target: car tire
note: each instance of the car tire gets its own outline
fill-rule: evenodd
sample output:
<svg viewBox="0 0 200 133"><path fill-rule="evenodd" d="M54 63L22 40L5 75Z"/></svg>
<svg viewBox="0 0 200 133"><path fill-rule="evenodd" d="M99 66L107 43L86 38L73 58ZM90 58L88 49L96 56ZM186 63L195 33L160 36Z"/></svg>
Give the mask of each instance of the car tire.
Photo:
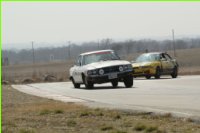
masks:
<svg viewBox="0 0 200 133"><path fill-rule="evenodd" d="M112 81L112 83L111 81L113 88L117 88L118 84L118 81Z"/></svg>
<svg viewBox="0 0 200 133"><path fill-rule="evenodd" d="M146 79L150 79L151 77L151 75L146 75L146 77L145 75Z"/></svg>
<svg viewBox="0 0 200 133"><path fill-rule="evenodd" d="M171 74L172 78L177 78L178 74L178 70L176 66L173 70L173 73Z"/></svg>
<svg viewBox="0 0 200 133"><path fill-rule="evenodd" d="M155 78L158 79L160 78L161 72L160 67L157 67L156 70Z"/></svg>
<svg viewBox="0 0 200 133"><path fill-rule="evenodd" d="M86 88L88 89L92 89L94 85L92 82L88 81L86 77L84 75L83 77L83 81L85 85Z"/></svg>
<svg viewBox="0 0 200 133"><path fill-rule="evenodd" d="M133 76L130 75L124 78L124 83L126 88L129 88L133 86Z"/></svg>
<svg viewBox="0 0 200 133"><path fill-rule="evenodd" d="M80 88L80 84L76 83L75 82L73 78L71 79L74 86L74 88Z"/></svg>

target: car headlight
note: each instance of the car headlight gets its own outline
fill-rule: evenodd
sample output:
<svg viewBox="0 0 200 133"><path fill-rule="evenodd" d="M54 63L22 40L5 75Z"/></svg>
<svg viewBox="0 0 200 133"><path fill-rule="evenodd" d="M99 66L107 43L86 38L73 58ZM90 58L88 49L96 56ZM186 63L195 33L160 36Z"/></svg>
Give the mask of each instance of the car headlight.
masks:
<svg viewBox="0 0 200 133"><path fill-rule="evenodd" d="M132 70L133 69L131 64L127 64L129 65L124 65L124 69L125 71L128 70Z"/></svg>
<svg viewBox="0 0 200 133"><path fill-rule="evenodd" d="M121 73L124 69L122 66L119 66L119 70Z"/></svg>
<svg viewBox="0 0 200 133"><path fill-rule="evenodd" d="M129 64L128 66L127 64L128 70L132 70L133 68L131 64Z"/></svg>
<svg viewBox="0 0 200 133"><path fill-rule="evenodd" d="M99 72L100 75L103 75L104 74L104 70L102 69L100 69Z"/></svg>
<svg viewBox="0 0 200 133"><path fill-rule="evenodd" d="M94 75L98 74L97 73L97 70L93 70L92 73Z"/></svg>
<svg viewBox="0 0 200 133"><path fill-rule="evenodd" d="M124 65L124 70L128 70L128 65Z"/></svg>
<svg viewBox="0 0 200 133"><path fill-rule="evenodd" d="M97 70L88 70L87 73L89 75L96 75L97 74Z"/></svg>

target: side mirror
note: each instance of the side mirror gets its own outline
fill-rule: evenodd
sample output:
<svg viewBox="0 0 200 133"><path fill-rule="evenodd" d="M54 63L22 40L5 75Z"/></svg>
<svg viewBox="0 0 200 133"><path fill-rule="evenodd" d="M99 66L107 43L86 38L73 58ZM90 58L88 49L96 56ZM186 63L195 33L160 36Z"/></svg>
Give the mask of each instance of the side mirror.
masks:
<svg viewBox="0 0 200 133"><path fill-rule="evenodd" d="M79 62L75 62L73 66L81 66L81 63Z"/></svg>
<svg viewBox="0 0 200 133"><path fill-rule="evenodd" d="M160 61L167 61L166 58L161 58Z"/></svg>
<svg viewBox="0 0 200 133"><path fill-rule="evenodd" d="M176 62L176 59L173 59L170 61L175 62Z"/></svg>
<svg viewBox="0 0 200 133"><path fill-rule="evenodd" d="M136 63L136 61L131 61L131 63Z"/></svg>

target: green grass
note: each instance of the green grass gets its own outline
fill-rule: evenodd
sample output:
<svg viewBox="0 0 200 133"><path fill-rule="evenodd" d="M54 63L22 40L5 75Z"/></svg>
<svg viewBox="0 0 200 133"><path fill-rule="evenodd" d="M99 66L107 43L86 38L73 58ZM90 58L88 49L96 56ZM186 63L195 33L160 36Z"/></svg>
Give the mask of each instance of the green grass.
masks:
<svg viewBox="0 0 200 133"><path fill-rule="evenodd" d="M101 127L101 130L104 131L112 130L114 128L111 126L105 125Z"/></svg>
<svg viewBox="0 0 200 133"><path fill-rule="evenodd" d="M42 115L47 115L51 113L58 114L63 114L65 112L63 110L57 109L53 111L46 109L42 109L39 114Z"/></svg>
<svg viewBox="0 0 200 133"><path fill-rule="evenodd" d="M47 109L44 109L40 111L40 115L46 115L51 113L51 111Z"/></svg>
<svg viewBox="0 0 200 133"><path fill-rule="evenodd" d="M141 123L137 123L134 128L135 131L146 131L144 132L148 133L156 131L160 132L160 130L158 130L158 126L146 125L148 124Z"/></svg>
<svg viewBox="0 0 200 133"><path fill-rule="evenodd" d="M145 125L141 123L137 123L134 128L136 132L137 131L142 131L146 129L146 125Z"/></svg>
<svg viewBox="0 0 200 133"><path fill-rule="evenodd" d="M67 126L71 127L75 127L77 124L75 120L68 120L67 122Z"/></svg>
<svg viewBox="0 0 200 133"><path fill-rule="evenodd" d="M125 131L117 130L116 131L112 131L109 133L128 133Z"/></svg>
<svg viewBox="0 0 200 133"><path fill-rule="evenodd" d="M61 110L58 109L53 112L56 114L63 114L64 112L65 111Z"/></svg>
<svg viewBox="0 0 200 133"><path fill-rule="evenodd" d="M156 126L150 126L146 127L145 131L149 133L149 132L158 131L158 127Z"/></svg>
<svg viewBox="0 0 200 133"><path fill-rule="evenodd" d="M86 110L83 110L82 113L81 111L79 116L82 117L88 116L92 114L92 113Z"/></svg>
<svg viewBox="0 0 200 133"><path fill-rule="evenodd" d="M20 128L19 133L36 133L32 130L28 129L21 129Z"/></svg>

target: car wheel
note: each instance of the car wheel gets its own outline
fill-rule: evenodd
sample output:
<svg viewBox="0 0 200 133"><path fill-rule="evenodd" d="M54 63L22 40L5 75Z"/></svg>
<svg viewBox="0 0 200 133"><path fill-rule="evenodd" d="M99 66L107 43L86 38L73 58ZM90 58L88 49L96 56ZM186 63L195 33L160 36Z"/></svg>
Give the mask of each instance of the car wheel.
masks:
<svg viewBox="0 0 200 133"><path fill-rule="evenodd" d="M76 83L75 82L73 78L72 77L72 82L74 86L74 88L80 88L80 84Z"/></svg>
<svg viewBox="0 0 200 133"><path fill-rule="evenodd" d="M145 75L146 79L150 79L151 77L151 75L146 75L146 77Z"/></svg>
<svg viewBox="0 0 200 133"><path fill-rule="evenodd" d="M178 74L178 71L176 66L173 70L173 73L171 74L172 78L177 78Z"/></svg>
<svg viewBox="0 0 200 133"><path fill-rule="evenodd" d="M94 85L92 82L88 81L86 77L84 76L83 75L83 80L86 88L88 89L92 89Z"/></svg>
<svg viewBox="0 0 200 133"><path fill-rule="evenodd" d="M114 89L115 88L118 86L118 81L113 81L111 82Z"/></svg>
<svg viewBox="0 0 200 133"><path fill-rule="evenodd" d="M124 83L127 89L128 88L129 88L133 86L133 76L130 75L124 78Z"/></svg>
<svg viewBox="0 0 200 133"><path fill-rule="evenodd" d="M155 78L158 79L160 78L161 72L160 68L158 67L157 66L156 71Z"/></svg>

